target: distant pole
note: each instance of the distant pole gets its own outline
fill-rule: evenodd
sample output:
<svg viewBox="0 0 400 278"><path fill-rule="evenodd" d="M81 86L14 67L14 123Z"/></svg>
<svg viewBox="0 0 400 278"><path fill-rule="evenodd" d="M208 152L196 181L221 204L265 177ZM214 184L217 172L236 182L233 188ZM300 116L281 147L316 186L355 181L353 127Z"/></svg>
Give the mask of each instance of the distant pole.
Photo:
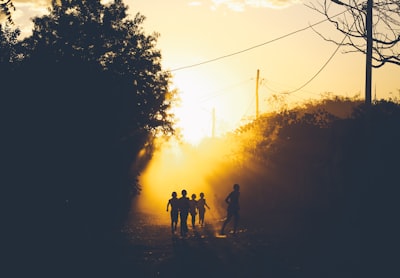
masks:
<svg viewBox="0 0 400 278"><path fill-rule="evenodd" d="M372 39L372 32L373 20L372 16L373 0L367 0L367 4L366 25L367 45L366 54L366 76L365 81L366 79L365 88L365 103L368 105L372 104L371 103L371 94L372 72L372 48L373 44Z"/></svg>
<svg viewBox="0 0 400 278"><path fill-rule="evenodd" d="M216 137L215 136L215 123L216 119L215 114L215 108L213 108L212 111L212 138Z"/></svg>
<svg viewBox="0 0 400 278"><path fill-rule="evenodd" d="M256 84L256 119L258 119L259 115L259 92L258 94L259 86L259 69L257 69Z"/></svg>

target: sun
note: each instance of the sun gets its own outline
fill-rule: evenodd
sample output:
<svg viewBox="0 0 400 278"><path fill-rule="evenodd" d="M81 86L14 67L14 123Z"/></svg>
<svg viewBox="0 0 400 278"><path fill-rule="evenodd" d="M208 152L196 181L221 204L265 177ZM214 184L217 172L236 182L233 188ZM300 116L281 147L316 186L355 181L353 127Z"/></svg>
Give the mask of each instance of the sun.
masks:
<svg viewBox="0 0 400 278"><path fill-rule="evenodd" d="M190 99L182 99L182 103L180 107L175 108L175 115L177 119L176 127L180 130L182 136L184 141L189 143L195 145L199 144L203 139L211 136L211 129L210 116L208 111L203 109L197 105L195 100L188 98Z"/></svg>
<svg viewBox="0 0 400 278"><path fill-rule="evenodd" d="M201 102L201 98L202 94L200 86L196 86L195 82L187 81L194 79L182 78L177 78L174 83L179 93L180 101L179 106L173 108L173 112L176 116L177 122L175 127L180 130L182 136L184 141L193 145L197 145L205 138L212 136L212 108L208 107L208 103Z"/></svg>

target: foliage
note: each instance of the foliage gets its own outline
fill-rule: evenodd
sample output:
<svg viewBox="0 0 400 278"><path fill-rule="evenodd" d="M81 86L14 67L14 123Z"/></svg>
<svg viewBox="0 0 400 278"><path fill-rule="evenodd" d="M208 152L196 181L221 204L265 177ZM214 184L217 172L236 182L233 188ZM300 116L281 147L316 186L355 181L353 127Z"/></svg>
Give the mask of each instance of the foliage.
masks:
<svg viewBox="0 0 400 278"><path fill-rule="evenodd" d="M23 214L14 218L25 218L25 225L38 227L29 235L37 238L32 242L42 242L41 247L35 246L32 250L40 249L42 254L59 254L61 259L46 261L56 269L61 260L72 264L70 256L76 255L75 263L83 257L73 253L84 245L100 242L118 233L128 214L132 197L139 190L138 177L148 158L152 148L152 140L156 136L173 134L173 116L168 110L174 98L174 92L169 91L170 74L161 68L161 52L156 48L157 34L147 36L141 26L145 18L138 13L132 20L127 17L126 6L119 0L105 6L99 1L53 0L49 14L34 19L33 34L20 42L16 43L18 32L1 29L1 47L10 51L1 53L3 70L7 66L13 69L3 71L1 92L7 123L4 127L4 136L7 152L4 156L13 170L9 172L13 182L10 186L20 194L19 209ZM140 163L135 163L142 152ZM53 249L56 245L63 253Z"/></svg>
<svg viewBox="0 0 400 278"><path fill-rule="evenodd" d="M250 223L268 231L277 232L280 237L299 239L303 238L306 248L327 248L347 263L356 263L360 258L362 239L371 243L371 248L382 253L380 247L371 242L371 238L386 236L381 227L392 227L396 224L391 224L398 210L397 198L399 191L396 181L398 180L398 160L400 156L400 105L394 102L381 100L370 106L356 100L349 106L348 99L338 98L323 101L295 109L262 116L257 120L231 134L229 140L232 144L231 153L224 165L225 172L210 179L210 183L221 184L221 180L227 184L226 191L233 182L241 184L242 197L241 202L241 222L243 226ZM329 112L329 106L338 111L340 106L344 110L336 114ZM395 238L388 235L386 243L390 245L389 240ZM349 115L344 118L337 115Z"/></svg>
<svg viewBox="0 0 400 278"><path fill-rule="evenodd" d="M255 157L244 159L246 161L248 160L261 161L265 159L264 153L273 153L278 141L282 139L287 140L292 140L293 133L299 135L300 130L307 128L308 129L322 130L330 127L332 123L340 119L349 118L354 108L361 104L361 100L328 96L317 102L309 102L289 110L285 109L276 113L265 114L253 122L239 128L232 135L240 151L245 154L252 153ZM308 134L303 130L304 135Z"/></svg>
<svg viewBox="0 0 400 278"><path fill-rule="evenodd" d="M167 112L170 104L168 88L170 73L161 70L161 52L155 48L158 35L146 35L141 26L146 17L137 14L133 20L127 19L126 6L119 0L108 6L104 6L98 1L80 1L64 0L60 6L55 0L50 14L33 20L35 24L33 35L22 43L26 51L23 56L28 59L43 59L60 62L73 58L77 58L86 63L98 63L103 70L118 78L122 78L125 82L120 85L120 89L130 94L127 105L136 106L138 109L130 109L131 114L125 116L132 119L130 128L148 130L154 135L161 131L168 134L172 133L171 122L172 118Z"/></svg>
<svg viewBox="0 0 400 278"><path fill-rule="evenodd" d="M11 67L12 63L18 59L17 54L16 48L18 36L20 35L20 30L18 29L12 29L9 24L3 24L5 25L0 24L0 69L4 71L6 67L7 69Z"/></svg>

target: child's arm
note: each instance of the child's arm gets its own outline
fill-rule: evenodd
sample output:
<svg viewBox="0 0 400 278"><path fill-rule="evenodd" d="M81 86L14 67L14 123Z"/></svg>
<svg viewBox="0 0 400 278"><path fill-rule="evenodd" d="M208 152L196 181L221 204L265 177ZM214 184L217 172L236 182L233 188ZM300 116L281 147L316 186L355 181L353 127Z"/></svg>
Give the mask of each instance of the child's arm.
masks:
<svg viewBox="0 0 400 278"><path fill-rule="evenodd" d="M209 210L210 208L207 204L205 200L204 203L205 205Z"/></svg>
<svg viewBox="0 0 400 278"><path fill-rule="evenodd" d="M169 208L171 201L170 203L170 199L167 204L166 212L167 210L167 213Z"/></svg>
<svg viewBox="0 0 400 278"><path fill-rule="evenodd" d="M225 202L228 204L230 204L231 200L231 193L226 197Z"/></svg>

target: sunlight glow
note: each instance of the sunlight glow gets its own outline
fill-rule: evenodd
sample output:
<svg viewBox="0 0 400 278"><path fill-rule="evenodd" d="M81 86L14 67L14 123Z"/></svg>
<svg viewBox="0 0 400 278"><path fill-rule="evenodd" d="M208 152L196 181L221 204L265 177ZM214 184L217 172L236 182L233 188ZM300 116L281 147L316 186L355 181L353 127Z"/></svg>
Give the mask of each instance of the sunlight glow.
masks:
<svg viewBox="0 0 400 278"><path fill-rule="evenodd" d="M228 140L212 139L207 140L196 146L182 143L172 139L168 141L162 141L160 137L159 147L139 179L142 190L134 203L134 209L138 211L144 212L152 217L152 221L158 224L166 224L170 223L170 217L166 210L167 203L170 198L173 191L177 192L178 198L181 197L181 193L182 189L187 190L189 198L194 192L198 199L201 192L205 193L205 198L211 209L206 212L206 222L219 225L219 221L225 217L226 207L224 200L226 193L225 183L232 183L229 181L220 179L226 171L227 164L221 162L226 161L226 157L230 155L236 143ZM234 159L241 159L238 156Z"/></svg>
<svg viewBox="0 0 400 278"><path fill-rule="evenodd" d="M37 16L41 16L49 13L47 6L47 1L42 1L20 2L18 1L14 3L16 10L12 14L13 20L18 28L21 30L21 37L24 38L31 35L33 27L33 23L31 19Z"/></svg>
<svg viewBox="0 0 400 278"><path fill-rule="evenodd" d="M208 124L204 121L207 121L207 115L202 111L194 104L187 104L183 107L177 108L175 113L178 119L177 126L180 130L182 134L184 141L194 145L196 145L200 143L202 139L210 136L211 130L207 130L209 129Z"/></svg>
<svg viewBox="0 0 400 278"><path fill-rule="evenodd" d="M163 146L157 151L146 169L141 176L140 183L143 189L140 194L136 204L139 210L154 215L163 215L157 220L164 224L169 223L170 219L166 209L167 203L170 198L173 191L177 192L178 198L181 197L181 190L186 189L189 197L194 193L199 198L200 192L204 193L208 204L212 209L207 217L211 222L211 218L218 219L221 217L218 208L221 204L215 205L215 187L213 190L207 181L207 177L214 171L214 164L209 162L214 160L207 155L207 152L217 156L219 152L215 150L209 150L203 149L189 145L182 144L175 141L163 142Z"/></svg>
<svg viewBox="0 0 400 278"><path fill-rule="evenodd" d="M177 119L176 129L179 129L185 142L195 145L199 144L203 138L211 137L212 133L212 120L211 113L212 109L210 109L202 103L200 101L200 96L202 95L201 88L198 87L192 77L185 75L175 79L175 85L180 93L181 104L173 109L173 111Z"/></svg>

